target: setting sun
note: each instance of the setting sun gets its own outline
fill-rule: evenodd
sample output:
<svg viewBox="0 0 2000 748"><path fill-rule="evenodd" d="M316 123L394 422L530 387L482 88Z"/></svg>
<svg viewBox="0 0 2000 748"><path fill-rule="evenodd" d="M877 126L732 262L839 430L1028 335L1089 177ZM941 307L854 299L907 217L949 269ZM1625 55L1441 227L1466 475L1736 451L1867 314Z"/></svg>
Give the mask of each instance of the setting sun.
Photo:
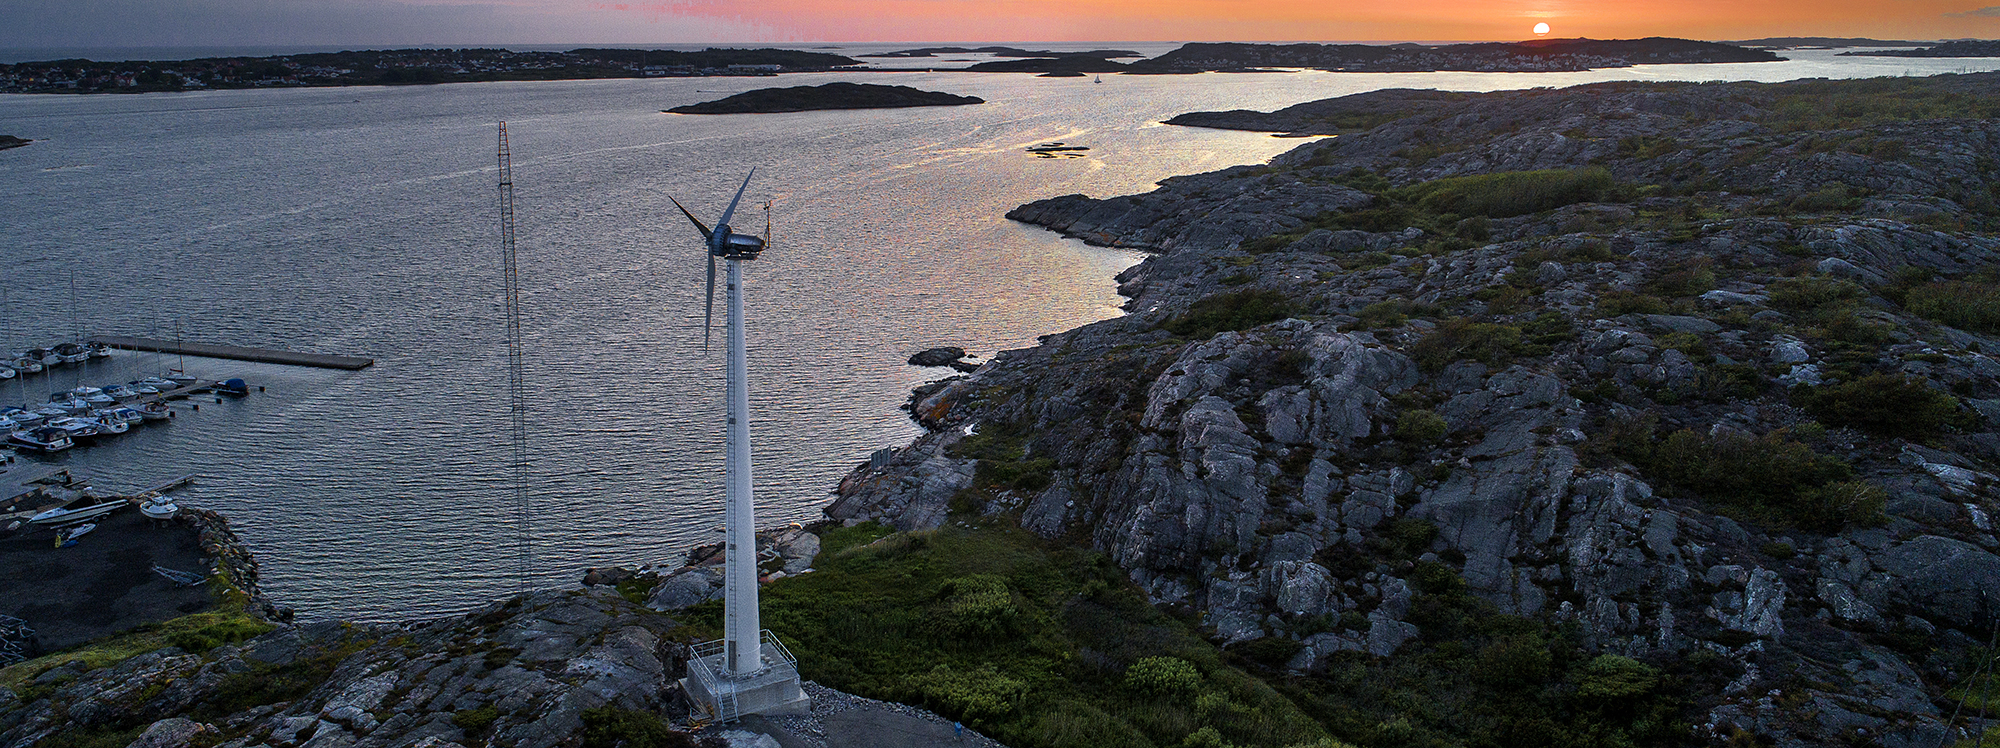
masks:
<svg viewBox="0 0 2000 748"><path fill-rule="evenodd" d="M1539 36L1544 36L1550 33L1550 27L1548 23L1544 22L1539 22L1533 28L1533 33Z"/></svg>

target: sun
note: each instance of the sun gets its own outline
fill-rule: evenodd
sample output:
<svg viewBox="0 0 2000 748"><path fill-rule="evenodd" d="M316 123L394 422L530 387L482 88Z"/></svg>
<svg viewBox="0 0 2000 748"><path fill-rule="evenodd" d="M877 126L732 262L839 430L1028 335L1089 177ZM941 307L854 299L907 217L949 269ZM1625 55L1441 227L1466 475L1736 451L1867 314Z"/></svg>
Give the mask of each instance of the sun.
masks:
<svg viewBox="0 0 2000 748"><path fill-rule="evenodd" d="M1538 22L1533 28L1533 33L1539 36L1546 36L1551 31L1549 24L1545 22Z"/></svg>

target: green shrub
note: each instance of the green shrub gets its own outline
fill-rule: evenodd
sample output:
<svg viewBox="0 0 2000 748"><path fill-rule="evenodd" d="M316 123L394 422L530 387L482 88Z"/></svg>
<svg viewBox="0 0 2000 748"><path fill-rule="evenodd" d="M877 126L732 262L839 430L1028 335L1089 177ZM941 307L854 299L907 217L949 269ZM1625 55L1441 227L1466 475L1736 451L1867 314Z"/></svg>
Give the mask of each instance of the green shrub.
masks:
<svg viewBox="0 0 2000 748"><path fill-rule="evenodd" d="M1674 490L1696 494L1713 504L1756 519L1794 525L1817 531L1832 531L1848 524L1873 524L1880 512L1869 512L1865 502L1840 500L1854 496L1821 495L1817 489L1851 477L1851 467L1839 458L1818 454L1804 444L1789 440L1783 432L1754 437L1725 433L1712 435L1682 429L1657 444L1642 439L1625 443L1624 452L1648 475ZM1830 507L1849 510L1829 512Z"/></svg>
<svg viewBox="0 0 2000 748"><path fill-rule="evenodd" d="M991 719L1012 713L1029 691L1026 683L1002 675L991 665L977 670L961 671L942 664L911 680L912 684L922 696L925 703L937 712L965 720Z"/></svg>
<svg viewBox="0 0 2000 748"><path fill-rule="evenodd" d="M1577 685L1577 697L1600 707L1613 707L1642 698L1652 692L1661 682L1659 671L1635 660L1614 654L1604 654L1598 656L1582 669Z"/></svg>
<svg viewBox="0 0 2000 748"><path fill-rule="evenodd" d="M1242 330L1283 319L1293 314L1293 306L1282 292L1268 290L1245 290L1212 295L1198 300L1186 312L1160 326L1179 336L1197 339L1207 339L1220 332Z"/></svg>
<svg viewBox="0 0 2000 748"><path fill-rule="evenodd" d="M1414 444L1428 444L1441 438L1448 432L1448 424L1441 416L1430 410L1413 409L1405 411L1399 416L1394 432L1397 439Z"/></svg>
<svg viewBox="0 0 2000 748"><path fill-rule="evenodd" d="M1297 640L1280 636L1259 638L1237 645L1236 650L1242 657L1270 669L1279 669L1283 667L1306 646Z"/></svg>
<svg viewBox="0 0 2000 748"><path fill-rule="evenodd" d="M2000 284L1965 281L1951 281L1925 285L1909 290L1904 306L1912 313L1929 320L1953 327L1983 333L2000 333Z"/></svg>
<svg viewBox="0 0 2000 748"><path fill-rule="evenodd" d="M1462 578L1448 566L1434 561L1422 561L1417 563L1409 578L1411 586L1421 592L1433 595L1443 595L1461 592L1466 588Z"/></svg>
<svg viewBox="0 0 2000 748"><path fill-rule="evenodd" d="M490 704L473 709L454 711L451 722L455 725L465 731L470 735L482 734L499 717L499 711L496 706Z"/></svg>
<svg viewBox="0 0 2000 748"><path fill-rule="evenodd" d="M1552 657L1548 650L1548 642L1533 634L1499 639L1482 649L1474 671L1475 676L1481 683L1494 688L1515 688L1535 686L1549 678L1552 666Z"/></svg>
<svg viewBox="0 0 2000 748"><path fill-rule="evenodd" d="M1690 357L1699 357L1704 356L1708 353L1705 342L1699 335L1685 332L1672 332L1661 335L1654 340L1660 348L1676 350Z"/></svg>
<svg viewBox="0 0 2000 748"><path fill-rule="evenodd" d="M1157 696L1179 697L1192 695L1200 690L1202 679L1200 672L1189 662L1175 657L1154 656L1141 659L1131 665L1127 670L1123 681L1126 688L1139 693Z"/></svg>
<svg viewBox="0 0 2000 748"><path fill-rule="evenodd" d="M581 715L584 726L583 748L695 748L698 744L687 734L673 730L658 717L649 713L609 706L583 710Z"/></svg>
<svg viewBox="0 0 2000 748"><path fill-rule="evenodd" d="M221 645L247 640L271 630L272 626L251 620L225 620L195 630L174 632L166 635L166 643L190 653L200 654Z"/></svg>
<svg viewBox="0 0 2000 748"><path fill-rule="evenodd" d="M1866 298L1868 294L1866 290L1857 284L1843 280L1811 277L1786 279L1772 284L1766 288L1771 306L1795 312L1814 312L1830 306Z"/></svg>
<svg viewBox="0 0 2000 748"><path fill-rule="evenodd" d="M1708 261L1697 261L1686 267L1665 273L1647 285L1647 290L1660 296L1671 298L1695 296L1714 289L1716 284L1716 277Z"/></svg>
<svg viewBox="0 0 2000 748"><path fill-rule="evenodd" d="M1910 438L1919 438L1937 433L1959 419L1959 404L1956 398L1931 386L1922 379L1878 373L1845 383L1807 389L1799 399L1808 411L1826 424L1857 428L1880 436Z"/></svg>
<svg viewBox="0 0 2000 748"><path fill-rule="evenodd" d="M1405 324L1410 316L1429 311L1419 305L1400 299L1392 299L1371 304L1357 312L1358 326L1364 329L1394 328Z"/></svg>
<svg viewBox="0 0 2000 748"><path fill-rule="evenodd" d="M1005 580L997 576L981 574L949 580L941 586L936 596L942 603L933 623L946 637L972 637L984 639L1012 632L1019 611Z"/></svg>
<svg viewBox="0 0 2000 748"><path fill-rule="evenodd" d="M1799 522L1805 528L1828 533L1836 532L1844 525L1870 526L1879 525L1887 521L1884 511L1887 499L1887 491L1874 483L1856 480L1834 482L1801 490L1797 501Z"/></svg>
<svg viewBox="0 0 2000 748"><path fill-rule="evenodd" d="M1619 185L1609 171L1598 166L1583 169L1507 172L1446 178L1407 187L1400 191L1402 197L1433 213L1501 218L1540 212L1580 202L1600 202L1618 198Z"/></svg>
<svg viewBox="0 0 2000 748"><path fill-rule="evenodd" d="M1515 327L1489 323L1477 323L1465 318L1455 318L1441 323L1431 332L1411 346L1409 354L1421 368L1429 372L1436 372L1459 360L1476 360L1496 368L1504 365L1511 357L1515 348L1521 341L1521 331Z"/></svg>

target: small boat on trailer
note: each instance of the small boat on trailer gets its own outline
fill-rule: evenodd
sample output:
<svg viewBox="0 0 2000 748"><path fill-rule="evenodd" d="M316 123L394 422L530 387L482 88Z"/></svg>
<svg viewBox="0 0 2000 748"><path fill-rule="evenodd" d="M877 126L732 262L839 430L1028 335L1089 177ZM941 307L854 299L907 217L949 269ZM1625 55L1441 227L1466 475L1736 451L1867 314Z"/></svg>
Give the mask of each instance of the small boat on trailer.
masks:
<svg viewBox="0 0 2000 748"><path fill-rule="evenodd" d="M162 496L150 498L143 501L140 506L140 511L142 515L150 519L163 520L171 520L178 514L178 506L170 499Z"/></svg>
<svg viewBox="0 0 2000 748"><path fill-rule="evenodd" d="M122 499L109 499L86 495L70 501L58 507L36 514L28 520L30 525L37 525L61 527L97 519L126 506L126 501Z"/></svg>

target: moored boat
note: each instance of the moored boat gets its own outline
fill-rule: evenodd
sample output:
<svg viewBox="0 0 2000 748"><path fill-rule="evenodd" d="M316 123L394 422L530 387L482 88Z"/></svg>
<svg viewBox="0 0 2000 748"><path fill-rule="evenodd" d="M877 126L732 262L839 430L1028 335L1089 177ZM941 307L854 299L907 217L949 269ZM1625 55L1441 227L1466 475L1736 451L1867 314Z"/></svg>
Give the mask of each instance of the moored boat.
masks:
<svg viewBox="0 0 2000 748"><path fill-rule="evenodd" d="M145 420L165 420L171 418L171 408L163 402L151 401L138 406L138 411Z"/></svg>
<svg viewBox="0 0 2000 748"><path fill-rule="evenodd" d="M19 375L19 371L9 363L0 362L0 380L12 379Z"/></svg>
<svg viewBox="0 0 2000 748"><path fill-rule="evenodd" d="M70 501L58 507L36 514L28 520L29 524L38 524L48 526L60 526L83 522L107 515L127 505L123 499L108 499L86 495Z"/></svg>
<svg viewBox="0 0 2000 748"><path fill-rule="evenodd" d="M71 364L84 362L90 358L90 351L79 344L73 343L60 343L52 349L61 362Z"/></svg>
<svg viewBox="0 0 2000 748"><path fill-rule="evenodd" d="M57 429L69 436L74 441L79 441L96 437L106 432L100 423L70 416L65 416L50 419L44 427Z"/></svg>
<svg viewBox="0 0 2000 748"><path fill-rule="evenodd" d="M132 407L118 407L109 409L93 411L91 415L93 419L105 422L117 422L129 426L138 424L145 420L141 411Z"/></svg>
<svg viewBox="0 0 2000 748"><path fill-rule="evenodd" d="M24 356L13 359L7 363L11 366L24 374L30 374L39 373L44 370L44 366L37 360Z"/></svg>
<svg viewBox="0 0 2000 748"><path fill-rule="evenodd" d="M45 453L50 453L67 449L73 446L74 441L61 429L44 426L16 431L9 434L8 443L16 448Z"/></svg>

